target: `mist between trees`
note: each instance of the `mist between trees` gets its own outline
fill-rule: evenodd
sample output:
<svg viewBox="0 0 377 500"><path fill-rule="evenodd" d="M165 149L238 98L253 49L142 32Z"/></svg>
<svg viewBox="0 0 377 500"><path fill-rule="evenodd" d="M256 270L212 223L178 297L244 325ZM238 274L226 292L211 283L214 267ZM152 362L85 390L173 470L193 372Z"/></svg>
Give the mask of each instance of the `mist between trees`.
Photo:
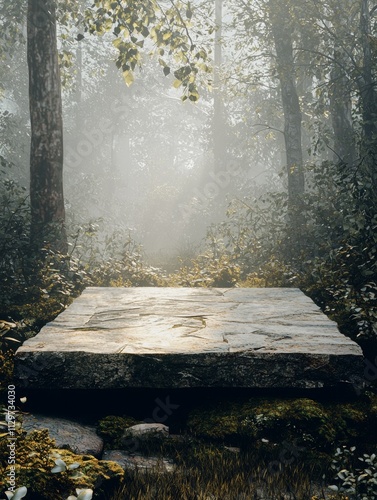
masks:
<svg viewBox="0 0 377 500"><path fill-rule="evenodd" d="M259 0L226 0L179 2L80 2L31 0L0 3L1 43L0 47L1 71L0 134L2 218L0 270L3 276L5 304L29 303L31 276L39 275L34 293L51 298L61 285L66 302L88 283L111 285L260 286L300 286L357 341L374 360L376 328L376 91L376 6L372 1L332 0ZM55 285L45 266L55 269L62 280Z"/></svg>

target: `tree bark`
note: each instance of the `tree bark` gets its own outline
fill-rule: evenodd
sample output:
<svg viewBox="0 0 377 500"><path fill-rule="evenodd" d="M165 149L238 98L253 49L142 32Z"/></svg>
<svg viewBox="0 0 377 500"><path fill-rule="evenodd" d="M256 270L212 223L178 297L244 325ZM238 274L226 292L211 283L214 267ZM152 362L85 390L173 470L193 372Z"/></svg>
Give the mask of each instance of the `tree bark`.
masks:
<svg viewBox="0 0 377 500"><path fill-rule="evenodd" d="M34 250L38 251L44 247L67 254L67 239L65 227L65 212L63 190L63 137L61 92L56 33L56 23L55 2L51 0L28 0L27 46L27 53L29 73L29 86L31 133L30 180L31 221L31 243Z"/></svg>
<svg viewBox="0 0 377 500"><path fill-rule="evenodd" d="M371 34L369 4L369 0L361 0L360 25L360 29L362 42L363 58L362 76L360 90L362 100L363 122L363 126L366 143L370 147L372 142L375 138L376 132L376 109L375 84L372 71L372 59L371 42L370 38Z"/></svg>
<svg viewBox="0 0 377 500"><path fill-rule="evenodd" d="M214 171L219 172L225 170L226 166L227 144L227 136L226 131L224 105L220 87L220 70L222 62L222 8L223 0L215 0L215 20L216 26L214 52L214 104L213 127L213 141L214 163Z"/></svg>
<svg viewBox="0 0 377 500"><path fill-rule="evenodd" d="M330 99L330 105L332 124L334 136L334 162L339 165L354 166L356 159L356 154L355 133L353 128L352 111L352 104L350 92L350 86L349 81L341 66L344 61L344 57L340 49L334 47L334 65L331 74Z"/></svg>
<svg viewBox="0 0 377 500"><path fill-rule="evenodd" d="M301 216L302 202L302 196L304 192L305 185L303 167L302 144L302 133L301 126L302 118L300 105L295 80L295 69L293 53L293 44L291 34L292 29L288 11L286 5L282 5L279 0L270 0L270 13L271 27L274 41L276 56L276 66L277 74L280 84L283 110L284 114L284 132L286 152L288 183L288 202L291 221L294 225Z"/></svg>
<svg viewBox="0 0 377 500"><path fill-rule="evenodd" d="M360 168L363 178L363 189L360 193L361 198L368 199L368 211L374 218L377 205L377 171L376 167L377 151L376 138L377 140L377 103L375 87L376 81L374 76L373 59L371 43L371 27L370 4L369 0L361 0L360 25L361 38L363 55L362 70L362 76L360 80L360 88L361 104L363 116L363 130L364 134L361 153L363 158Z"/></svg>

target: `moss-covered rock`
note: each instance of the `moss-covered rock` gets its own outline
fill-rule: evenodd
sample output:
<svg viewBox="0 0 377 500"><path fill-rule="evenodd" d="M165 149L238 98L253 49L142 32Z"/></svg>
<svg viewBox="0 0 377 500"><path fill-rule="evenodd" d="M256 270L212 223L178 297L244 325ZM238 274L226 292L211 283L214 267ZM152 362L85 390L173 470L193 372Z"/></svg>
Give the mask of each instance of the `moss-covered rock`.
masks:
<svg viewBox="0 0 377 500"><path fill-rule="evenodd" d="M27 436L20 435L16 443L16 456L15 473L18 486L26 486L28 490L28 499L53 500L60 498L66 498L71 494L75 493L76 488L90 488L94 490L94 498L103 498L108 495L118 487L124 475L123 469L117 464L113 462L98 460L90 455L77 455L67 450L56 449L54 441L49 437L47 430L34 431ZM6 479L9 470L7 444L7 440L3 439L0 443L0 479L0 489L7 488ZM67 465L67 470L56 473L51 472L58 456ZM68 466L76 462L80 466L74 470L69 470Z"/></svg>
<svg viewBox="0 0 377 500"><path fill-rule="evenodd" d="M376 442L376 418L377 400L376 396L369 394L354 402L319 402L307 398L285 399L251 399L206 405L192 411L189 416L188 425L190 431L203 438L243 443L263 439L278 443L287 440L291 441L297 439L308 448L326 449L336 444L359 441Z"/></svg>

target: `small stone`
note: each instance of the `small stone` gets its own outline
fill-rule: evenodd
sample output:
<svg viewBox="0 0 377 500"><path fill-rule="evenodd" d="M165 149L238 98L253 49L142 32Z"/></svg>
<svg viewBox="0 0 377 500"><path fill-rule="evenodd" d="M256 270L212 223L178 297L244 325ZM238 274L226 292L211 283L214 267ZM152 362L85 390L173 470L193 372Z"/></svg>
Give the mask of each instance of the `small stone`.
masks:
<svg viewBox="0 0 377 500"><path fill-rule="evenodd" d="M22 428L28 433L35 430L47 429L51 438L55 440L57 448L68 449L77 454L84 455L92 455L97 458L101 456L103 449L103 441L96 433L96 428L89 426L80 424L69 420L58 418L54 418L36 414L35 415L25 414L23 418Z"/></svg>
<svg viewBox="0 0 377 500"><path fill-rule="evenodd" d="M137 424L126 429L125 434L128 437L132 436L133 437L147 436L159 434L157 435L168 436L169 434L169 427L160 423L144 423L140 424Z"/></svg>
<svg viewBox="0 0 377 500"><path fill-rule="evenodd" d="M225 446L224 448L229 451L233 453L240 453L240 448L238 447L231 447Z"/></svg>

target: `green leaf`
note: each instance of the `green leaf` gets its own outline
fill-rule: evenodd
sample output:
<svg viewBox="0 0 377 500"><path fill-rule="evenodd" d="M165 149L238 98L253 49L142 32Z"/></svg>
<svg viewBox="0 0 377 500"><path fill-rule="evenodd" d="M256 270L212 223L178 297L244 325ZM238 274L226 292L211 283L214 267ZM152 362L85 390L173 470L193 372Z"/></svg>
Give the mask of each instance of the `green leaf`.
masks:
<svg viewBox="0 0 377 500"><path fill-rule="evenodd" d="M120 38L118 38L112 41L113 46L119 50L119 48L122 43L122 39Z"/></svg>
<svg viewBox="0 0 377 500"><path fill-rule="evenodd" d="M166 32L168 33L164 33L162 39L163 37L164 42L165 41L169 40L172 36L172 32Z"/></svg>
<svg viewBox="0 0 377 500"><path fill-rule="evenodd" d="M134 81L134 76L132 72L132 71L127 70L123 72L123 77L125 82L128 87L131 86Z"/></svg>
<svg viewBox="0 0 377 500"><path fill-rule="evenodd" d="M168 76L170 73L170 67L166 66L163 68L163 72L165 76Z"/></svg>
<svg viewBox="0 0 377 500"><path fill-rule="evenodd" d="M195 91L190 93L189 98L192 102L195 102L199 100L199 94Z"/></svg>

